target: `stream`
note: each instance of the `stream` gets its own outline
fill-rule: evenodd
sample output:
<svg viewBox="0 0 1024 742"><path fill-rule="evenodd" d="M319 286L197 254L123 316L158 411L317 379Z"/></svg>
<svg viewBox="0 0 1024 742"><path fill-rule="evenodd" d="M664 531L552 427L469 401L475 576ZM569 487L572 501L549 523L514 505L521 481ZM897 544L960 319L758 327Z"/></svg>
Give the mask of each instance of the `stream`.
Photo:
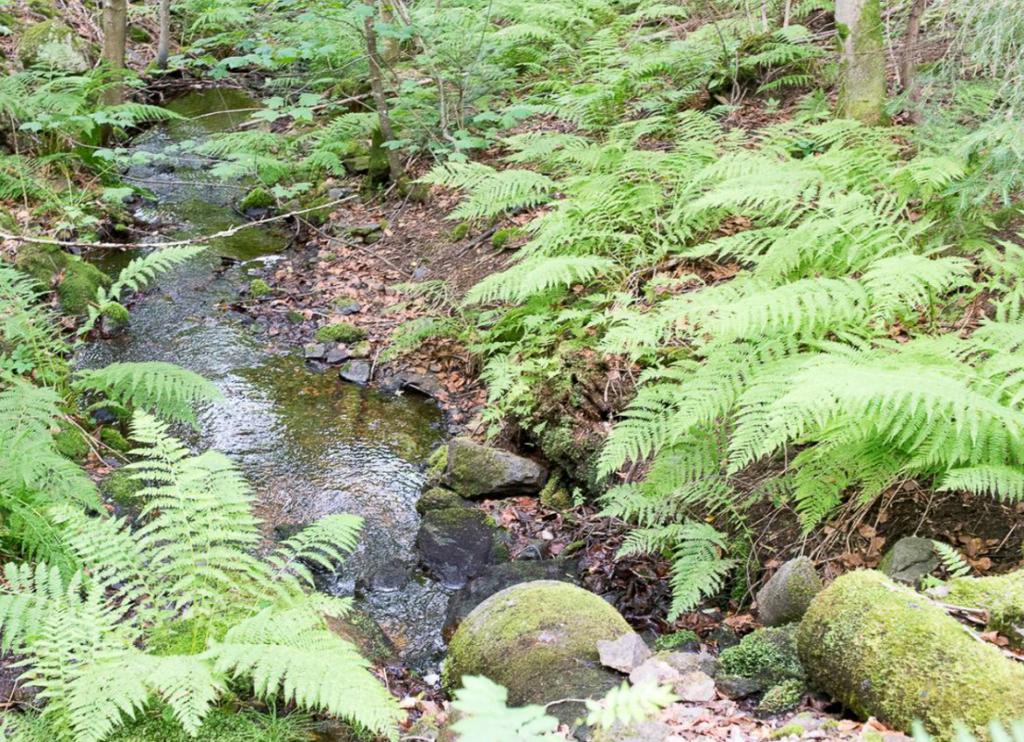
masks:
<svg viewBox="0 0 1024 742"><path fill-rule="evenodd" d="M179 364L213 381L224 398L201 409L199 431L189 443L222 451L240 466L258 496L257 515L265 521L268 537L288 537L295 528L332 513L349 512L365 518L360 547L323 587L333 594L355 596L358 606L376 620L406 663L421 669L435 666L444 647L441 632L449 591L418 572L414 543L420 520L414 508L425 480L425 461L445 437L441 413L431 401L415 396L386 395L341 381L335 373L311 371L293 349L272 347L251 318L227 308L255 272L278 259L290 236L280 228L251 228L213 244L203 255L160 277L131 311L131 328L126 334L87 345L76 360L82 367L99 366L112 362L161 360ZM134 160L125 179L148 189L154 196L136 215L163 228L153 239L209 235L245 221L232 205L245 190L240 184L216 181L208 173L209 162L181 152L180 146L232 128L250 115L234 111L259 105L242 90L217 89L190 93L167 106L188 119L159 126L140 136L130 147ZM113 274L133 256L121 252L96 261L104 269Z"/></svg>

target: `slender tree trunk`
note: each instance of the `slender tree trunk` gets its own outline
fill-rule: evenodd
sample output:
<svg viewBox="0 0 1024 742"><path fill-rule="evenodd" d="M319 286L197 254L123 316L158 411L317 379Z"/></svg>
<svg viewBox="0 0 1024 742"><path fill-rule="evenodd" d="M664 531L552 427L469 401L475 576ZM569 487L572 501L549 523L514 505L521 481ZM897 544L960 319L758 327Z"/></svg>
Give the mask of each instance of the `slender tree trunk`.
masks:
<svg viewBox="0 0 1024 742"><path fill-rule="evenodd" d="M916 105L920 97L920 91L916 84L917 48L919 41L922 16L926 9L928 0L914 0L909 13L904 40L904 47L899 67L902 90L907 94L909 111L912 120L916 121L920 119L920 114Z"/></svg>
<svg viewBox="0 0 1024 742"><path fill-rule="evenodd" d="M370 77L371 89L377 110L379 122L379 127L385 143L395 140L390 118L390 112L384 88L382 65L377 46L377 40L373 17L368 15L364 20L364 29ZM401 183L404 179L404 171L398 151L391 148L385 147L390 177L394 183Z"/></svg>
<svg viewBox="0 0 1024 742"><path fill-rule="evenodd" d="M884 107L886 92L886 62L879 0L836 0L835 16L837 28L842 44L842 51L840 63L839 112L841 116L853 118L870 125L877 125L884 122Z"/></svg>
<svg viewBox="0 0 1024 742"><path fill-rule="evenodd" d="M102 57L109 70L115 77L115 83L105 89L102 98L105 105L116 105L124 102L124 87L119 78L125 66L127 23L127 0L103 0L102 11L103 44Z"/></svg>
<svg viewBox="0 0 1024 742"><path fill-rule="evenodd" d="M382 61L389 66L394 64L399 58L401 54L401 48L398 39L391 37L385 37L383 47ZM393 26L395 22L396 8L391 0L381 0L379 7L382 21L386 24Z"/></svg>
<svg viewBox="0 0 1024 742"><path fill-rule="evenodd" d="M156 60L156 64L159 69L166 69L168 61L169 53L171 29L170 4L170 0L159 0L159 31L158 46Z"/></svg>

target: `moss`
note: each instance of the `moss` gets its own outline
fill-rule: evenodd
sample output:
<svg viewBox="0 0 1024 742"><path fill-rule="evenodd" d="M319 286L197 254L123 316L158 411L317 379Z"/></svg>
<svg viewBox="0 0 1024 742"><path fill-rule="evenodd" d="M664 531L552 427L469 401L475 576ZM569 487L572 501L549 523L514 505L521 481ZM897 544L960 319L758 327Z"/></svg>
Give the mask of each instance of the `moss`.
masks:
<svg viewBox="0 0 1024 742"><path fill-rule="evenodd" d="M76 462L84 462L91 449L85 435L78 429L67 426L62 426L58 433L54 435L54 441L56 448L61 455Z"/></svg>
<svg viewBox="0 0 1024 742"><path fill-rule="evenodd" d="M328 624L333 632L352 643L358 648L361 655L374 665L383 665L395 660L396 654L395 646L374 619L360 609L351 609L343 619L329 618Z"/></svg>
<svg viewBox="0 0 1024 742"><path fill-rule="evenodd" d="M513 237L518 234L518 230L510 228L504 228L496 231L493 235L491 240L492 246L496 249L503 249Z"/></svg>
<svg viewBox="0 0 1024 742"><path fill-rule="evenodd" d="M276 205L276 200L272 193L266 189L261 187L255 187L246 194L239 203L239 210L246 211L252 209L259 209L268 208Z"/></svg>
<svg viewBox="0 0 1024 742"><path fill-rule="evenodd" d="M118 326L123 326L128 324L130 320L130 315L128 311L123 305L118 302L109 302L103 306L102 316L106 318Z"/></svg>
<svg viewBox="0 0 1024 742"><path fill-rule="evenodd" d="M791 736L803 735L807 731L800 723L789 723L771 733L771 739L779 739Z"/></svg>
<svg viewBox="0 0 1024 742"><path fill-rule="evenodd" d="M464 239L469 235L471 228L469 222L461 222L452 229L450 233L450 238L452 242L458 242Z"/></svg>
<svg viewBox="0 0 1024 742"><path fill-rule="evenodd" d="M977 578L961 578L952 580L949 584L949 593L942 599L957 606L981 608L988 612L988 629L996 631L1007 638L1012 646L1019 648L1024 647L1024 575L1024 571L1019 570L1005 575Z"/></svg>
<svg viewBox="0 0 1024 742"><path fill-rule="evenodd" d="M738 645L724 650L720 656L722 671L726 674L756 679L763 682L765 686L772 686L787 680L804 678L804 672L798 657L796 641L796 624L775 628L761 628L744 637Z"/></svg>
<svg viewBox="0 0 1024 742"><path fill-rule="evenodd" d="M510 704L545 703L562 698L581 698L603 693L620 682L619 678L600 666L596 645L597 640L615 640L631 630L620 614L600 597L568 583L544 580L518 584L494 594L474 609L462 622L452 638L444 672L444 683L449 690L459 689L463 676L483 674L508 688Z"/></svg>
<svg viewBox="0 0 1024 742"><path fill-rule="evenodd" d="M110 285L111 279L94 266L73 255L66 253L56 246L44 245L25 245L19 251L16 263L17 267L29 274L45 286L52 286L58 280L57 289L63 309L70 314L83 315L90 303L95 298L98 287Z"/></svg>
<svg viewBox="0 0 1024 742"><path fill-rule="evenodd" d="M432 452L427 462L427 479L431 482L439 482L444 475L447 468L448 456L448 445L443 445Z"/></svg>
<svg viewBox="0 0 1024 742"><path fill-rule="evenodd" d="M1003 657L997 647L976 641L958 622L921 595L897 584L878 572L866 570L845 574L815 598L798 631L798 651L812 682L859 715L876 717L885 724L907 731L915 719L919 719L930 733L949 738L958 719L980 734L990 720L1018 718L1024 702L1024 667Z"/></svg>
<svg viewBox="0 0 1024 742"><path fill-rule="evenodd" d="M258 278L251 280L249 287L249 292L252 297L259 298L266 296L272 293L272 290L265 280Z"/></svg>
<svg viewBox="0 0 1024 742"><path fill-rule="evenodd" d="M685 645L690 644L699 643L699 638L697 634L691 630L686 629L659 636L657 638L654 643L654 648L659 651L676 649Z"/></svg>
<svg viewBox="0 0 1024 742"><path fill-rule="evenodd" d="M128 37L130 41L137 43L148 43L152 41L152 37L148 31L143 27L135 24L131 24L128 29Z"/></svg>
<svg viewBox="0 0 1024 742"><path fill-rule="evenodd" d="M138 492L143 488L144 484L134 479L126 469L117 469L102 481L100 488L104 495L112 501L123 506L130 506L136 504L138 499Z"/></svg>
<svg viewBox="0 0 1024 742"><path fill-rule="evenodd" d="M573 502L571 494L563 485L559 476L551 476L541 491L539 497L541 504L550 509L559 511L568 510L573 507Z"/></svg>
<svg viewBox="0 0 1024 742"><path fill-rule="evenodd" d="M798 679L790 679L776 685L769 689L762 698L757 708L759 712L770 714L779 714L792 710L800 704L806 689L805 683Z"/></svg>
<svg viewBox="0 0 1024 742"><path fill-rule="evenodd" d="M123 453L129 452L133 447L129 441L122 435L120 431L112 427L104 427L100 432L100 439L103 444L116 451Z"/></svg>
<svg viewBox="0 0 1024 742"><path fill-rule="evenodd" d="M299 324L306 320L304 316L301 312L294 310L289 310L286 315L286 319L293 324Z"/></svg>
<svg viewBox="0 0 1024 742"><path fill-rule="evenodd" d="M318 341L327 342L354 343L364 339L366 334L363 329L351 323L345 322L339 322L322 326L317 330L315 336Z"/></svg>
<svg viewBox="0 0 1024 742"><path fill-rule="evenodd" d="M453 508L464 507L469 505L461 496L450 490L440 487L432 487L423 493L416 503L416 510L421 515L429 511Z"/></svg>

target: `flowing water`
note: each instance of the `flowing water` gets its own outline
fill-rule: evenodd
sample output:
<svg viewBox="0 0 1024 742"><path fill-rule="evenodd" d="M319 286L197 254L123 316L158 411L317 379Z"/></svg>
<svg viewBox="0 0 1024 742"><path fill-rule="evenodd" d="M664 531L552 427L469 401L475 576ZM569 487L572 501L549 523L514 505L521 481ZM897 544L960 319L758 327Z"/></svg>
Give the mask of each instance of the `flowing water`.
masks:
<svg viewBox="0 0 1024 742"><path fill-rule="evenodd" d="M287 244L288 235L280 230L253 227L212 245L205 254L165 275L132 310L131 330L123 336L90 344L77 360L86 367L118 361L162 360L177 363L210 379L222 391L223 399L202 409L196 446L215 448L232 458L243 470L258 495L258 514L268 523L268 533L283 533L330 513L349 512L365 518L360 549L328 583L332 593L357 596L357 603L379 623L409 663L424 666L443 649L440 629L448 596L444 589L416 572L414 546L419 519L414 506L423 485L426 456L443 440L442 417L434 404L413 396L389 396L342 382L334 373L310 371L298 356L268 346L248 317L227 308L248 282L248 273L274 261ZM244 221L232 208L241 186L212 181L207 160L181 153L182 146L239 124L249 113L231 111L253 107L256 102L240 91L215 90L189 94L168 106L191 120L174 122L145 133L132 147L139 163L131 167L127 178L153 192L153 203L140 209L140 217L168 226L162 235L209 235ZM105 269L115 272L130 256L114 255L99 262Z"/></svg>

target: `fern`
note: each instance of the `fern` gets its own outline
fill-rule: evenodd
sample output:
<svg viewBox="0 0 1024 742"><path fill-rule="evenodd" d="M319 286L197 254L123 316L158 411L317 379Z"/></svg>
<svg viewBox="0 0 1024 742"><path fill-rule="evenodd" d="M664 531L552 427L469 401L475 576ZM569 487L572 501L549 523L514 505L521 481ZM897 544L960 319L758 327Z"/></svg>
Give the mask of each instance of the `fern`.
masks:
<svg viewBox="0 0 1024 742"><path fill-rule="evenodd" d="M78 392L99 392L112 402L126 408L136 408L158 414L170 420L186 422L197 425L194 408L197 403L218 399L220 394L212 384L196 374L172 364L155 362L115 363L100 369L80 371L73 385Z"/></svg>
<svg viewBox="0 0 1024 742"><path fill-rule="evenodd" d="M329 630L324 618L345 616L349 601L305 593L303 561L333 565L354 547L359 519L336 515L285 542L269 561L261 561L251 553L261 537L251 511L253 495L229 461L212 452L194 455L166 433L166 425L140 413L135 420L135 434L145 446L135 452L141 459L130 465L134 476L148 485L139 492L146 502L135 530L123 521L99 520L67 510L60 520L82 568L67 577L56 566L6 564L0 595L0 632L4 649L26 654L21 681L39 687L47 702L42 714L58 732L81 741L103 740L157 698L166 704L186 733L194 736L232 678L247 679L255 695L269 699L280 698L306 709L341 715L381 735L392 735L398 716L396 705L352 645ZM186 652L156 651L167 634L193 636Z"/></svg>
<svg viewBox="0 0 1024 742"><path fill-rule="evenodd" d="M533 171L512 169L499 171L481 164L449 162L438 166L420 180L424 183L444 186L468 192L468 197L449 215L449 219L476 221L497 216L513 210L536 206L548 201L555 189L555 183L547 177Z"/></svg>
<svg viewBox="0 0 1024 742"><path fill-rule="evenodd" d="M945 543L933 540L932 543L934 549L947 573L953 578L960 578L969 576L972 570L970 566L959 552L958 552L951 546Z"/></svg>

